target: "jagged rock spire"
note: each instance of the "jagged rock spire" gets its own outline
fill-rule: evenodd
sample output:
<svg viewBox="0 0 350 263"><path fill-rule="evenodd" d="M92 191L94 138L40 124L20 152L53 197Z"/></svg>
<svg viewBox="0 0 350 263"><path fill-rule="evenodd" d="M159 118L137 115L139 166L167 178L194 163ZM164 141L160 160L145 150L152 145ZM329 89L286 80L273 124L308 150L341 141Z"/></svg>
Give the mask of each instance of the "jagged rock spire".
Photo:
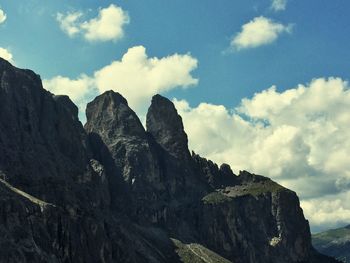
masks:
<svg viewBox="0 0 350 263"><path fill-rule="evenodd" d="M98 97L87 108L88 121L86 128L91 134L85 132L77 118L77 109L67 97L55 97L43 89L39 76L28 70L19 70L0 58L0 262L61 262L72 263L127 262L131 263L148 262L198 262L203 260L203 254L208 262L263 263L297 262L314 263L335 263L336 261L319 255L311 246L309 226L304 217L295 193L278 185L269 179L243 172L232 183L220 179L233 178L233 173L226 164L220 168L212 162L196 156L190 157L187 146L187 139L181 119L172 103L159 95L154 96L147 118L148 135L122 95L109 91ZM114 180L120 171L125 181Z"/></svg>
<svg viewBox="0 0 350 263"><path fill-rule="evenodd" d="M159 95L155 95L152 99L151 105L148 111L146 124L147 130L162 147L172 155L177 158L189 158L190 156L188 149L188 139L184 129L181 116L178 114L176 109L173 103L168 99Z"/></svg>
<svg viewBox="0 0 350 263"><path fill-rule="evenodd" d="M118 137L123 136L132 136L144 138L146 136L145 131L139 119L133 110L129 108L127 101L122 95L113 91L108 91L95 98L92 102L88 103L86 111L87 121L85 128L88 132L98 132L107 145Z"/></svg>
<svg viewBox="0 0 350 263"><path fill-rule="evenodd" d="M124 180L135 187L142 181L150 181L154 182L159 180L159 174L157 170L157 162L153 157L149 144L146 132L135 112L129 107L125 98L121 95L113 91L107 91L88 104L86 112L87 116L87 121L85 128L88 132L98 134L106 145L115 161L115 165L121 172Z"/></svg>

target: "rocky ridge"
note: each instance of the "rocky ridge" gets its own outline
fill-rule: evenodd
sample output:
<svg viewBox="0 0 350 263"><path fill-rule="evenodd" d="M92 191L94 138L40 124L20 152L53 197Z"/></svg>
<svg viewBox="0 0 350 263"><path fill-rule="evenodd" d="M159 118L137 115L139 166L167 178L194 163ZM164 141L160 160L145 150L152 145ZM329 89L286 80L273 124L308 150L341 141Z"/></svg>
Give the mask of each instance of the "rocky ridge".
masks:
<svg viewBox="0 0 350 263"><path fill-rule="evenodd" d="M121 94L110 91L101 95L87 105L87 122L84 128L79 121L77 108L67 96L55 96L43 89L40 77L31 71L16 68L4 60L0 60L0 262L196 262L276 263L281 262L337 262L332 259L317 253L312 247L309 226L303 215L297 195L267 178L244 171L236 176L226 164L219 167L214 163L188 151L187 137L180 117L171 101L159 95L154 96L147 115L146 130Z"/></svg>
<svg viewBox="0 0 350 263"><path fill-rule="evenodd" d="M342 262L349 263L350 261L350 225L344 227L335 229L328 230L323 232L312 235L312 242L315 248L322 253L336 258Z"/></svg>

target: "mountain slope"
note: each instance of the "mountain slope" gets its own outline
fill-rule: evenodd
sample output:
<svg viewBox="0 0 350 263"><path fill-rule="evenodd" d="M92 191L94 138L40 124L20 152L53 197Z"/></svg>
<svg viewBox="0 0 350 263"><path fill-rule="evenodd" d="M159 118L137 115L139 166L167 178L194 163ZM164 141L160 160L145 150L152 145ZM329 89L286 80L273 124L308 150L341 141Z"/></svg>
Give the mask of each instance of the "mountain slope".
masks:
<svg viewBox="0 0 350 263"><path fill-rule="evenodd" d="M101 95L87 105L87 122L84 128L79 121L77 107L65 96L54 96L42 88L40 77L30 70L20 70L0 58L0 262L133 262L225 262L248 263L310 262L336 262L330 258L320 255L312 248L309 226L303 215L297 195L267 178L244 171L236 176L226 164L219 167L214 163L189 151L182 121L171 101L159 95L154 96L147 117L146 130L121 94L110 91Z"/></svg>
<svg viewBox="0 0 350 263"><path fill-rule="evenodd" d="M315 234L312 237L312 242L315 248L322 253L337 258L342 261L347 263L350 262L350 224L347 227L329 230L321 233Z"/></svg>

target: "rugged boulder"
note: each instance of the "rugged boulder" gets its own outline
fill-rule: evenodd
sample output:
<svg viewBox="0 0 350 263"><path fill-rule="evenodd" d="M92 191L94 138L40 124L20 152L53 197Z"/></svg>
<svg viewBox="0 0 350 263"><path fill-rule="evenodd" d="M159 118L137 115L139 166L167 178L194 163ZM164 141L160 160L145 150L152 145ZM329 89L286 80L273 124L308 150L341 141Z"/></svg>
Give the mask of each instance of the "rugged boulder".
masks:
<svg viewBox="0 0 350 263"><path fill-rule="evenodd" d="M84 129L77 116L77 107L65 96L55 96L43 89L39 76L29 70L20 70L0 58L0 262L131 262L232 262L241 263L318 262L336 262L319 254L312 248L308 223L304 217L296 194L266 178L243 171L237 177L226 164L219 167L211 161L189 152L187 137L180 117L171 101L159 95L154 96L147 117L147 131L121 94L109 91L98 97L87 106L87 122Z"/></svg>

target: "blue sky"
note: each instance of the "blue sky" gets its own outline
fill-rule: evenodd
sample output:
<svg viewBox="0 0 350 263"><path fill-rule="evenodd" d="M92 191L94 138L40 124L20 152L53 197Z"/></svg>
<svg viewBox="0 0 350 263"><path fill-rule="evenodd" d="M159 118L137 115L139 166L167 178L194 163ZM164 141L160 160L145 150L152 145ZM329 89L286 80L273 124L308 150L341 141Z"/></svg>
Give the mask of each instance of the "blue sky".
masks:
<svg viewBox="0 0 350 263"><path fill-rule="evenodd" d="M301 197L302 205L314 231L347 224L350 220L350 195L348 190L350 186L350 144L349 131L345 123L350 115L347 111L350 101L348 81L350 65L350 21L349 16L350 2L342 0L327 1L323 0L220 0L165 1L161 0L137 1L48 0L0 1L0 56L10 58L17 67L32 69L42 76L45 87L54 93L68 93L81 109L80 118L84 119L83 110L87 101L107 89L114 89L126 96L139 115L143 117L151 95L158 92L173 99L184 120L192 149L216 161L229 163L235 170L246 169L269 176L296 191ZM102 29L95 27L103 10L112 10L111 18ZM104 31L108 23L116 25L115 31L106 36ZM67 27L63 27L70 14L77 18ZM260 151L262 156L270 156L269 161L255 153Z"/></svg>
<svg viewBox="0 0 350 263"><path fill-rule="evenodd" d="M0 46L10 48L18 65L32 68L44 78L49 78L59 74L70 77L74 77L83 72L88 74L112 61L121 57L130 46L141 45L145 46L149 55L161 57L169 54L190 52L199 62L199 66L193 74L201 80L198 88L189 89L185 92L178 90L172 92L170 96L184 97L192 103L198 103L204 101L223 104L233 108L243 97L252 96L255 92L276 84L279 90L290 88L299 83L304 83L321 76L337 76L348 79L350 64L350 53L347 49L350 45L350 25L347 13L350 9L350 2L341 0L329 1L312 0L306 1L290 0L285 11L276 12L270 9L270 1L240 1L224 0L219 3L211 0L185 1L170 1L153 0L142 3L135 1L49 1L42 2L37 0L21 1L0 1L1 6L8 15L7 23L1 26ZM55 18L57 12L92 9L88 15L94 16L98 7L106 7L112 3L117 4L129 13L131 22L125 28L125 37L118 42L96 43L88 43L80 38L71 39L66 37L57 25ZM240 29L243 24L260 15L275 19L278 22L295 24L291 35L283 35L274 43L261 47L223 55L222 52L228 48L231 39Z"/></svg>

